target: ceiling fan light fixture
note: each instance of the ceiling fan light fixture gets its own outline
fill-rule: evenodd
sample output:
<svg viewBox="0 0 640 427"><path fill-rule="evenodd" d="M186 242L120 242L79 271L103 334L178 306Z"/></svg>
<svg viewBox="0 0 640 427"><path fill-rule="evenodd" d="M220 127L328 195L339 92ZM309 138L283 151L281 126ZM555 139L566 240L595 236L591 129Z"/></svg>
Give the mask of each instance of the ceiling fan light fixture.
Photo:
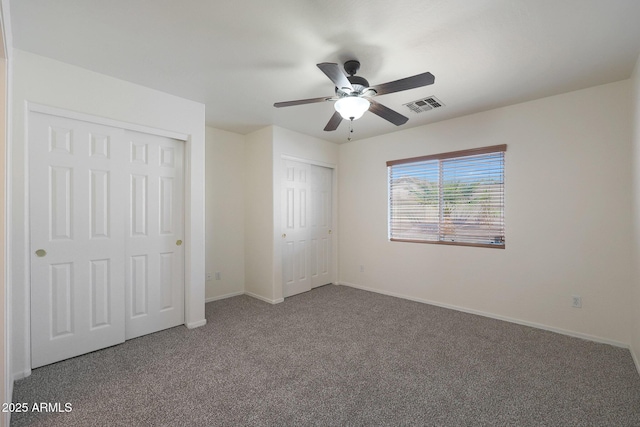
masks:
<svg viewBox="0 0 640 427"><path fill-rule="evenodd" d="M315 65L333 82L335 96L273 103L276 108L330 101L335 101L335 111L324 129L326 131L335 131L342 120L352 121L361 118L365 111L369 111L394 125L399 126L405 124L409 118L377 102L372 98L379 95L389 94L430 85L434 83L435 77L428 72L381 84L371 87L366 79L355 75L360 65L356 59L344 62L344 72L337 63L320 63Z"/></svg>
<svg viewBox="0 0 640 427"><path fill-rule="evenodd" d="M363 114L368 110L370 106L370 102L366 99L361 97L355 96L347 96L342 98L341 98L336 102L334 106L336 111L341 115L343 119L348 120L356 120L362 117Z"/></svg>

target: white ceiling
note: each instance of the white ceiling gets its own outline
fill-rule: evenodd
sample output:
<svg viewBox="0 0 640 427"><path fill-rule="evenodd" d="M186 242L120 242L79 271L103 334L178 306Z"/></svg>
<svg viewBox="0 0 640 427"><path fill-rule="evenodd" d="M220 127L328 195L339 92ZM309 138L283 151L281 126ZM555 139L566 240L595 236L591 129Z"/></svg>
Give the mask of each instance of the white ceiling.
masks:
<svg viewBox="0 0 640 427"><path fill-rule="evenodd" d="M322 131L334 110L331 102L275 109L274 102L333 95L333 84L314 64L358 59L362 65L358 74L374 85L429 71L435 75L435 85L377 97L377 101L407 116L410 120L399 128L370 113L354 123L354 140L489 109L629 78L640 50L640 0L237 0L11 0L10 10L14 47L206 104L207 125L243 134L273 124L339 143L347 141L348 125L344 121L335 132ZM447 104L444 108L417 115L401 105L433 94Z"/></svg>

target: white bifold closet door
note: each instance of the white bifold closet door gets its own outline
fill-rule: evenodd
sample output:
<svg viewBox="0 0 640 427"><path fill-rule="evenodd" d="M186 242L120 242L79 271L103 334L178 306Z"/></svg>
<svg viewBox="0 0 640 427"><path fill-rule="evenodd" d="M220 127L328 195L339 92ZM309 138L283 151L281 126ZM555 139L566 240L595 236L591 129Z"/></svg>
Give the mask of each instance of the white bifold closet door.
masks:
<svg viewBox="0 0 640 427"><path fill-rule="evenodd" d="M332 192L333 170L329 168L313 165L311 165L310 170L311 174L310 191L311 195L310 238L311 247L310 262L311 286L313 288L331 283L333 279L332 264Z"/></svg>
<svg viewBox="0 0 640 427"><path fill-rule="evenodd" d="M183 144L177 141L152 135L134 132L125 132L126 139L131 151L128 157L128 204L125 253L126 265L126 339L133 338L184 323L184 255L182 243L183 227Z"/></svg>
<svg viewBox="0 0 640 427"><path fill-rule="evenodd" d="M120 343L126 339L182 324L184 317L183 247L178 244L183 232L183 145L180 141L46 114L30 112L28 133L30 165L29 182L31 274L31 348L33 368Z"/></svg>
<svg viewBox="0 0 640 427"><path fill-rule="evenodd" d="M283 295L287 297L307 291L315 287L331 283L333 279L332 246L332 169L291 160L283 160L281 185L282 251L282 267Z"/></svg>

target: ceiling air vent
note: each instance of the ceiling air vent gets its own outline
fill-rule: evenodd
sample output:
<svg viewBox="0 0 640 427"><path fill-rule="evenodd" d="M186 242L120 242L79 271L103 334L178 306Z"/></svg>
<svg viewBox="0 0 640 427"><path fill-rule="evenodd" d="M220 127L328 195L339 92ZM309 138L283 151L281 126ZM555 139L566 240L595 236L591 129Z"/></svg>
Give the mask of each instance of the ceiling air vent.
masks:
<svg viewBox="0 0 640 427"><path fill-rule="evenodd" d="M443 107L445 104L434 96L432 96L418 100L402 105L404 105L408 108L415 113L420 113L434 109Z"/></svg>

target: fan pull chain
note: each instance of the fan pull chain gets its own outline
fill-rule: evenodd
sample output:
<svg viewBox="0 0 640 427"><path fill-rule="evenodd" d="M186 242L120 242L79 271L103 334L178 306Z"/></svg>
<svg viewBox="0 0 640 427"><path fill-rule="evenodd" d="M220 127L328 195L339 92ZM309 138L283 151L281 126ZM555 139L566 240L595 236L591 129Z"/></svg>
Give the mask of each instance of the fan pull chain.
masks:
<svg viewBox="0 0 640 427"><path fill-rule="evenodd" d="M349 122L349 132L348 136L347 141L351 141L352 140L351 136L353 132L353 120L352 118Z"/></svg>

